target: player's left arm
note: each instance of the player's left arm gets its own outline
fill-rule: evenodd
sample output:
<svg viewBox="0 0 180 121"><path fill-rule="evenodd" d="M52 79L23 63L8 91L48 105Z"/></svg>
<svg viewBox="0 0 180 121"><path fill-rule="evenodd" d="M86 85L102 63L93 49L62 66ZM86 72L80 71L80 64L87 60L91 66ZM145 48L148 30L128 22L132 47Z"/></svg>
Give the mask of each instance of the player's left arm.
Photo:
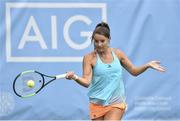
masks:
<svg viewBox="0 0 180 121"><path fill-rule="evenodd" d="M115 50L116 54L118 57L122 65L128 72L134 76L137 76L145 71L149 68L151 68L161 72L164 72L165 70L165 68L161 66L160 67L160 62L158 61L151 61L141 66L137 67L133 64L125 54L121 51L117 49Z"/></svg>

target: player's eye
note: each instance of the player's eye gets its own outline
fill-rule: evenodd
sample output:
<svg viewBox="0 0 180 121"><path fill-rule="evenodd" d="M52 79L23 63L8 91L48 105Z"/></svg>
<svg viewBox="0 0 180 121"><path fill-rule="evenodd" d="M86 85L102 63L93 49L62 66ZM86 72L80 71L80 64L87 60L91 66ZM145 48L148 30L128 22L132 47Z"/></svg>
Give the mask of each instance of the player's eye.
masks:
<svg viewBox="0 0 180 121"><path fill-rule="evenodd" d="M105 41L106 40L101 40L101 43L104 43Z"/></svg>

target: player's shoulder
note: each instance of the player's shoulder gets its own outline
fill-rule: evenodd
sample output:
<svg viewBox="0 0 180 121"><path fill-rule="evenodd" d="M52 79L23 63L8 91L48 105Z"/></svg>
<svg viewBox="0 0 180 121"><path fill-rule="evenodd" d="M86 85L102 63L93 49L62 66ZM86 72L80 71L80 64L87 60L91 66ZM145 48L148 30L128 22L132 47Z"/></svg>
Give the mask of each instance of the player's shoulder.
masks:
<svg viewBox="0 0 180 121"><path fill-rule="evenodd" d="M84 54L84 58L83 56L84 60L86 60L90 61L96 57L96 51L95 50L91 52L86 54L85 56Z"/></svg>
<svg viewBox="0 0 180 121"><path fill-rule="evenodd" d="M119 54L124 52L120 49L118 48L111 48L111 49L115 54Z"/></svg>
<svg viewBox="0 0 180 121"><path fill-rule="evenodd" d="M117 48L111 48L111 49L120 60L124 54L124 53L121 49Z"/></svg>

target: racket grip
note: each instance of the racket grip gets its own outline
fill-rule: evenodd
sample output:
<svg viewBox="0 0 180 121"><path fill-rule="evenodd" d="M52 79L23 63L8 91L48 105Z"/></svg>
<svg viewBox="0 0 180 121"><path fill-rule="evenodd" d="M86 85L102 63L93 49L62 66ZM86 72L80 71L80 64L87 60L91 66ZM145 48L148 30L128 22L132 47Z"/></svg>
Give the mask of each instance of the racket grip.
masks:
<svg viewBox="0 0 180 121"><path fill-rule="evenodd" d="M57 75L56 78L57 79L65 78L67 74L65 73L66 74Z"/></svg>

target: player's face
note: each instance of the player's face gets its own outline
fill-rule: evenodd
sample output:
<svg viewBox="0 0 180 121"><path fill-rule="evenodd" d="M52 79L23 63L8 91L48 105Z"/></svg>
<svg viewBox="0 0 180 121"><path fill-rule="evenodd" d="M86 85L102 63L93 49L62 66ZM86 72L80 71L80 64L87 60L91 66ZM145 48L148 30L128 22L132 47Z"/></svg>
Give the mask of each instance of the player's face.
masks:
<svg viewBox="0 0 180 121"><path fill-rule="evenodd" d="M97 51L100 52L100 53L105 51L109 46L109 39L103 35L97 34L95 34L94 37L94 46Z"/></svg>

